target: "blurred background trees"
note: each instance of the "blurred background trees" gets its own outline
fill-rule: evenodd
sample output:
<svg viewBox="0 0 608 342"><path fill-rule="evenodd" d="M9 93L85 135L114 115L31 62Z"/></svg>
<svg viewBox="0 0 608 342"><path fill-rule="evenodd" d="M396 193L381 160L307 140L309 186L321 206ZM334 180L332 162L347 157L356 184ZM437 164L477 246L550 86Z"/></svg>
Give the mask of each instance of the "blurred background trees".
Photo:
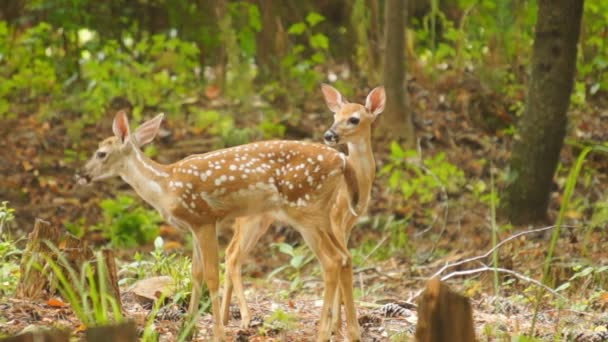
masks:
<svg viewBox="0 0 608 342"><path fill-rule="evenodd" d="M534 83L534 70L530 81L532 46L537 15L537 1L444 0L323 0L319 1L271 0L123 0L103 1L81 0L13 0L0 2L0 119L26 114L64 124L75 149L83 128L120 108L130 109L136 121L149 114L162 111L187 123L196 131L221 137L222 145L232 145L256 139L282 137L317 137L320 132L311 113L325 113L318 88L321 82L330 82L352 101L361 100L367 91L378 84L386 84L389 105L376 134L412 147L416 141L415 128L428 123L417 119L417 113L433 110L439 119L450 106L465 113L468 121L481 131L501 137L517 135L519 117L525 116L526 89ZM608 1L590 0L585 3L571 100L572 106L580 112L605 105L608 92ZM434 131L435 139L450 141L450 136Z"/></svg>

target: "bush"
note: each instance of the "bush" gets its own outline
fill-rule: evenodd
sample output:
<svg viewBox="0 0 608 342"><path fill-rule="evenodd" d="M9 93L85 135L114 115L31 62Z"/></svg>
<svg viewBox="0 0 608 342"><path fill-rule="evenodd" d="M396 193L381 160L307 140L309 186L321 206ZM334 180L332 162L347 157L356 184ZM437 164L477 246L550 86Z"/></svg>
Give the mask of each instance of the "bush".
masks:
<svg viewBox="0 0 608 342"><path fill-rule="evenodd" d="M120 247L134 247L152 242L159 232L158 224L161 220L160 216L154 211L146 209L137 204L133 198L126 196L119 196L115 199L110 199L104 200L99 204L103 211L103 223L95 227L102 232L104 237L108 238L113 246Z"/></svg>

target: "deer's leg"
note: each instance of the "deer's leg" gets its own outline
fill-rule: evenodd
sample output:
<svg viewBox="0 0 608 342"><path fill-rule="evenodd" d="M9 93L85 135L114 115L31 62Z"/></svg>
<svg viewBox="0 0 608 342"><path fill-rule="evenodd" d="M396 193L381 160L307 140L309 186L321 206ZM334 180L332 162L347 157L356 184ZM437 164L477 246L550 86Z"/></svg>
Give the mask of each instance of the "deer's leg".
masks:
<svg viewBox="0 0 608 342"><path fill-rule="evenodd" d="M347 247L347 239L348 238L344 237L346 227L345 226L345 221L343 216L346 209L340 210L340 206L333 206L331 212L331 222L332 230L338 241L345 241L344 246ZM341 330L342 323L341 314L342 298L341 293L340 286L337 286L334 301L332 305L332 314L331 316L332 320L331 324L332 330L336 335L340 334Z"/></svg>
<svg viewBox="0 0 608 342"><path fill-rule="evenodd" d="M261 237L267 230L274 219L271 215L257 215L237 219L235 223L235 233L226 251L226 265L225 288L224 296L222 304L222 314L225 322L227 322L229 314L230 297L233 285L239 305L241 316L241 327L245 328L249 327L251 317L244 294L242 278L242 262L257 243Z"/></svg>
<svg viewBox="0 0 608 342"><path fill-rule="evenodd" d="M227 325L229 321L229 308L231 300L233 286L232 285L233 272L237 272L238 268L236 260L240 253L239 248L239 244L241 231L241 227L239 223L239 218L236 219L234 226L234 234L230 242L225 251L225 267L224 288L221 309L222 320L224 325Z"/></svg>
<svg viewBox="0 0 608 342"><path fill-rule="evenodd" d="M188 321L192 320L194 322L198 317L199 306L202 288L203 276L204 271L203 270L202 256L200 248L200 244L198 242L196 234L193 231L192 234L194 243L193 247L192 264L192 292L188 312Z"/></svg>
<svg viewBox="0 0 608 342"><path fill-rule="evenodd" d="M342 254L337 247L330 236L334 234L329 230L329 220L325 229L317 229L314 225L303 227L297 227L307 244L315 254L321 265L324 283L324 295L318 332L317 341L329 341L331 337L331 324L330 317L331 311L339 281L342 261Z"/></svg>
<svg viewBox="0 0 608 342"><path fill-rule="evenodd" d="M347 248L349 237L356 219L355 217L348 217L343 222L343 224L338 231L336 243L340 244L339 249L347 252L347 258L342 262L340 273L340 280L339 284L340 290L338 293L339 298L333 303L343 304L347 327L347 334L350 341L361 341L360 328L358 323L356 309L354 304L353 285L353 279L352 258Z"/></svg>
<svg viewBox="0 0 608 342"><path fill-rule="evenodd" d="M225 341L225 333L220 314L220 303L218 291L219 289L219 256L218 245L216 229L216 225L205 225L195 232L196 242L200 251L203 273L203 277L208 289L212 306L213 326L214 341ZM198 296L196 306L198 309L198 299L200 299L200 292L202 281L198 285L193 282L193 297ZM197 285L198 293L195 294L194 286Z"/></svg>

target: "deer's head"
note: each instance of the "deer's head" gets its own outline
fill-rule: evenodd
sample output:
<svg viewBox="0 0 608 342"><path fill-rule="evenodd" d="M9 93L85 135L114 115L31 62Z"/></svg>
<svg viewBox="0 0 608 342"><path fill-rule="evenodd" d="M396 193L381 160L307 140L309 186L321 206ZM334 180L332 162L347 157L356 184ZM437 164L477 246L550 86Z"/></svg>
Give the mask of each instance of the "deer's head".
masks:
<svg viewBox="0 0 608 342"><path fill-rule="evenodd" d="M113 122L113 130L114 136L105 139L100 143L98 148L93 155L85 165L83 177L78 180L80 184L97 181L120 175L124 170L129 158L137 153L140 147L152 141L156 135L160 127L164 114L160 114L139 126L132 135L130 131L127 117L124 111L119 111L116 115Z"/></svg>
<svg viewBox="0 0 608 342"><path fill-rule="evenodd" d="M352 141L361 134L368 134L371 130L371 125L384 110L386 100L385 91L383 86L376 87L368 94L365 105L350 103L344 99L338 90L326 84L322 84L322 91L327 105L334 114L334 124L324 134L324 140L327 145L335 145L341 143L347 143Z"/></svg>

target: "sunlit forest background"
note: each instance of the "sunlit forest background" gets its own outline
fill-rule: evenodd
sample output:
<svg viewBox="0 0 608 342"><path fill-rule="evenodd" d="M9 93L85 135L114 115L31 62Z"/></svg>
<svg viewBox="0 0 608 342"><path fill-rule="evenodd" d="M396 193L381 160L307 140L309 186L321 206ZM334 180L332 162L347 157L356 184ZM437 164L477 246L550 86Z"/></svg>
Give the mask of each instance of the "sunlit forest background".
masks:
<svg viewBox="0 0 608 342"><path fill-rule="evenodd" d="M369 91L380 84L387 87L387 108L374 125L372 146L377 172L367 213L359 219L349 240L355 278L355 298L364 341L404 341L414 337L417 319L416 304L427 280L434 276L470 299L478 340L540 341L545 340L608 341L608 244L606 228L608 221L608 0L586 0L579 17L563 1L421 0L325 0L317 1L211 0L9 0L0 4L0 338L41 326L60 328L81 339L85 328L116 321L135 321L143 341L182 339L180 319L190 295L190 260L193 246L190 234L173 228L118 178L89 186L79 186L75 178L102 139L112 134L111 123L117 111L126 109L133 127L161 112L166 116L156 141L143 149L147 156L166 164L187 156L260 140L283 139L322 142L323 133L334 119L321 94L322 82L337 88L350 102L363 103ZM322 290L318 263L295 230L277 222L256 246L243 267L247 298L255 317L249 329L240 329L237 305L226 331L234 340L314 340ZM87 308L91 285L85 278L61 281L61 257L44 270L51 285L40 290L36 299L25 298L19 287L32 264L23 262L31 252L26 245L37 218L80 240L97 255L103 248L114 252L123 309L110 315L100 307ZM540 62L542 45L560 34L538 30L541 19L557 17L568 14L563 27L574 27L572 44L552 45L554 56ZM542 74L569 52L573 55L572 73L559 72L543 84ZM164 302L135 293L131 286L154 277L147 292L168 291ZM211 315L205 314L198 324L202 341L209 337ZM233 232L228 224L218 233L223 252ZM538 192L539 201L529 202L523 191ZM61 254L65 243L52 250ZM547 115L533 116L548 107Z"/></svg>

